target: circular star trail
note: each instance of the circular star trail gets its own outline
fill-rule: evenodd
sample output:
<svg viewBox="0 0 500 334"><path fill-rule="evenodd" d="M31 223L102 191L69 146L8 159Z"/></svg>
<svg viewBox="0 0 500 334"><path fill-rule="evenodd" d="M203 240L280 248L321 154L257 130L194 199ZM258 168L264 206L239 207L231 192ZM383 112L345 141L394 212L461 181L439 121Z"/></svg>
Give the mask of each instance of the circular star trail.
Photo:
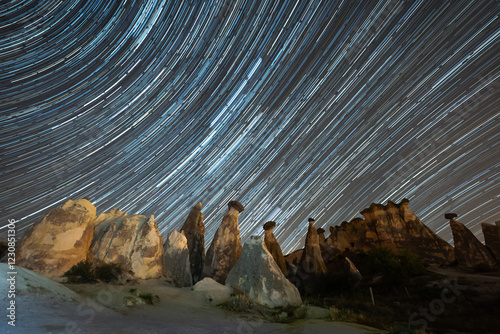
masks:
<svg viewBox="0 0 500 334"><path fill-rule="evenodd" d="M129 213L154 214L163 234L181 227L191 206L202 201L209 244L231 200L239 200L246 208L239 217L243 242L252 234L263 234L262 224L268 220L277 221L275 233L285 252L302 247L308 217L315 217L317 227L326 227L360 216L359 211L373 203L410 199L410 207L427 225L451 242L451 231L442 213L453 211L481 239L480 222L500 220L500 145L499 70L500 5L498 1L117 1L33 1L6 1L0 4L1 169L0 188L3 234L9 218L18 220L18 234L68 199L88 197L100 213L115 207Z"/></svg>

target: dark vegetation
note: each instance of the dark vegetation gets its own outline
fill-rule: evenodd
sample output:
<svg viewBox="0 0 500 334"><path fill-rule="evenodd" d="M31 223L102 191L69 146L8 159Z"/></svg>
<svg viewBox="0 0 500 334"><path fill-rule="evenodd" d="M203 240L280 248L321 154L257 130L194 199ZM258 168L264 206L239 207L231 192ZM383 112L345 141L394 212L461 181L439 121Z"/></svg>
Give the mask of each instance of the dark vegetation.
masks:
<svg viewBox="0 0 500 334"><path fill-rule="evenodd" d="M497 333L500 322L495 312L500 304L500 280L488 280L479 283L472 273L461 272L456 268L449 268L445 274L427 269L413 253L407 250L395 252L386 248L375 248L366 254L360 255L355 261L364 278L359 285L353 286L348 275L343 273L329 274L315 278L316 289L302 295L304 303L330 309L333 320L359 323L386 330L390 333L410 334L419 333ZM498 276L498 272L494 273L478 268L482 275ZM420 312L425 308L430 312L429 320ZM375 304L371 300L370 287L373 292ZM429 311L432 307L439 308L433 313ZM443 302L443 292L448 302ZM450 286L455 286L456 294Z"/></svg>
<svg viewBox="0 0 500 334"><path fill-rule="evenodd" d="M95 266L89 261L81 261L66 272L63 276L68 278L68 283L95 283L99 281L110 283L117 282L122 274L124 269L118 264L113 263L109 264L102 264Z"/></svg>

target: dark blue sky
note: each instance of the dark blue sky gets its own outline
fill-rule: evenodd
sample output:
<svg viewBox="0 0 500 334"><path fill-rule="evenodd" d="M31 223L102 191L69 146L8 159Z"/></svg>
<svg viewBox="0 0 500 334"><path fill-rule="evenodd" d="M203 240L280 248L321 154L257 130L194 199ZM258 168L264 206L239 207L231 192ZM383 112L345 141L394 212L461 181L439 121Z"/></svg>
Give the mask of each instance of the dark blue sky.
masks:
<svg viewBox="0 0 500 334"><path fill-rule="evenodd" d="M499 1L282 1L78 1L45 1L4 1L0 6L0 102L1 148L0 195L3 224L18 219L18 233L69 198L89 197L99 213L115 207L130 213L154 214L163 233L180 228L193 204L202 201L208 241L212 239L230 200L239 200L246 208L239 218L243 241L252 234L262 234L262 224L271 219L278 223L274 231L285 252L302 247L308 217L315 217L317 227L327 227L353 218L372 203L410 199L410 208L429 226L449 242L452 234L443 213L451 211L480 237L480 222L500 220L500 160L499 55L500 18Z"/></svg>

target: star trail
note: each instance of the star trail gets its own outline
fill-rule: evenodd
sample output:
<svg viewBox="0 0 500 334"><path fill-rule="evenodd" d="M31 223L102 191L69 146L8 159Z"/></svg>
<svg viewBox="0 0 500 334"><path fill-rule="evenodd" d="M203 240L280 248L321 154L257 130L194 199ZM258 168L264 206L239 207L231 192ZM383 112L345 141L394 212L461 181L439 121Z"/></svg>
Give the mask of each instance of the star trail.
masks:
<svg viewBox="0 0 500 334"><path fill-rule="evenodd" d="M2 237L9 218L18 220L18 234L68 199L88 197L100 213L115 208L134 214L154 214L163 235L181 227L192 205L202 201L208 245L232 199L246 206L240 217L242 241L254 234L263 235L262 224L271 219L278 222L274 232L285 253L303 246L308 217L316 218L316 227L327 227L360 216L359 211L373 203L410 199L410 209L448 242L452 237L444 212L456 212L463 223L482 239L480 223L500 220L500 110L499 105L500 3L496 1L191 1L81 1L6 1L0 4L0 66L1 182Z"/></svg>

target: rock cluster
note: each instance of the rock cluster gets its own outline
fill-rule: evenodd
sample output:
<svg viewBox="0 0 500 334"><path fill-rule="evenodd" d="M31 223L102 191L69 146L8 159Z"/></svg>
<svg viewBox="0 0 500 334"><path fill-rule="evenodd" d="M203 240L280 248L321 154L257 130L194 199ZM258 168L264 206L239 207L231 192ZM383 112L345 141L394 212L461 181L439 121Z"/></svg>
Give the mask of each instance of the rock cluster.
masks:
<svg viewBox="0 0 500 334"><path fill-rule="evenodd" d="M149 217L142 215L130 215L117 209L112 209L110 212L101 214L97 217L94 236L90 251L93 262L98 263L113 263L118 264L129 273L130 277L141 279L160 278L163 274L163 242L162 237L154 220L154 216Z"/></svg>
<svg viewBox="0 0 500 334"><path fill-rule="evenodd" d="M210 277L222 284L224 284L227 276L232 267L235 265L241 255L242 247L238 222L239 213L244 210L243 206L237 201L229 201L228 206L229 210L225 215L222 222L217 231L207 253L202 274L202 277Z"/></svg>
<svg viewBox="0 0 500 334"><path fill-rule="evenodd" d="M189 250L190 270L192 274L193 282L194 283L198 282L201 278L203 267L205 260L205 245L204 236L205 234L204 217L201 212L202 204L200 201L191 209L189 214L181 229L187 240L187 246Z"/></svg>
<svg viewBox="0 0 500 334"><path fill-rule="evenodd" d="M227 276L226 283L230 285L237 291L242 292L250 298L260 304L271 307L301 304L301 298L298 290L285 276L270 253L265 245L263 238L256 236L252 236L246 241L240 258L236 264L231 270Z"/></svg>
<svg viewBox="0 0 500 334"><path fill-rule="evenodd" d="M375 247L381 246L396 250L405 248L410 250L426 263L431 264L437 264L450 263L454 261L453 247L441 238L423 223L409 210L409 202L406 198L399 205L389 201L386 206L379 204L373 204L368 208L361 211L365 219L355 218L348 223L344 222L339 226L332 227L330 238L340 251L350 250L356 252L366 252Z"/></svg>
<svg viewBox="0 0 500 334"><path fill-rule="evenodd" d="M450 228L451 226L455 246L454 250L457 261L459 264L467 267L472 267L480 265L485 265L491 267L495 266L496 262L494 258L487 248L476 237L465 225L455 220L456 214L446 214L444 217L450 219Z"/></svg>
<svg viewBox="0 0 500 334"><path fill-rule="evenodd" d="M273 229L277 223L270 221L263 224L263 228L265 231L265 235L264 240L268 251L270 252L278 266L285 275L287 275L287 268L285 260L280 246L274 235Z"/></svg>
<svg viewBox="0 0 500 334"><path fill-rule="evenodd" d="M31 226L20 241L16 253L16 264L34 271L47 277L58 279L74 265L86 258L92 239L96 217L96 209L87 199L81 199L77 200L68 200L59 208L53 209L38 223Z"/></svg>

